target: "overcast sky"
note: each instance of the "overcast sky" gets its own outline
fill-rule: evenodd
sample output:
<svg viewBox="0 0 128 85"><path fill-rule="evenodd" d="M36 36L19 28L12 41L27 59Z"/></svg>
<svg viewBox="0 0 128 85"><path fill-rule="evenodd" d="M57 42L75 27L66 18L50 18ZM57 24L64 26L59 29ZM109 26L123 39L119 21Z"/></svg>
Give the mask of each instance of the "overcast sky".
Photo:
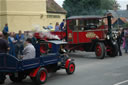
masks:
<svg viewBox="0 0 128 85"><path fill-rule="evenodd" d="M121 9L126 9L126 5L128 4L128 0L117 0L121 7ZM64 0L54 0L61 6L62 6Z"/></svg>

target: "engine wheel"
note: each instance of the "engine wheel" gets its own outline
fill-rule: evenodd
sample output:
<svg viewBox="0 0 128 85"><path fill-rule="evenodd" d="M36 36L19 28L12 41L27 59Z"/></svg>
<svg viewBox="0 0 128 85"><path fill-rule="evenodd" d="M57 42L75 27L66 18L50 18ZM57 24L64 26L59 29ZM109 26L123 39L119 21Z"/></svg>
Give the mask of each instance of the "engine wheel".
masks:
<svg viewBox="0 0 128 85"><path fill-rule="evenodd" d="M28 76L18 73L17 77L15 74L11 74L9 77L11 81L16 82L20 82Z"/></svg>
<svg viewBox="0 0 128 85"><path fill-rule="evenodd" d="M116 57L118 53L118 45L117 44L113 44L110 48L110 51L107 52L107 56L108 55L111 57Z"/></svg>
<svg viewBox="0 0 128 85"><path fill-rule="evenodd" d="M31 78L34 82L35 83L38 85L44 84L47 80L47 74L48 74L46 69L44 68L40 68L40 69L37 74L36 77L32 78Z"/></svg>
<svg viewBox="0 0 128 85"><path fill-rule="evenodd" d="M74 62L70 62L68 68L66 70L67 74L73 74L75 70L75 66Z"/></svg>
<svg viewBox="0 0 128 85"><path fill-rule="evenodd" d="M104 43L100 43L100 42L96 44L95 51L96 57L99 59L104 59L105 55L105 47Z"/></svg>

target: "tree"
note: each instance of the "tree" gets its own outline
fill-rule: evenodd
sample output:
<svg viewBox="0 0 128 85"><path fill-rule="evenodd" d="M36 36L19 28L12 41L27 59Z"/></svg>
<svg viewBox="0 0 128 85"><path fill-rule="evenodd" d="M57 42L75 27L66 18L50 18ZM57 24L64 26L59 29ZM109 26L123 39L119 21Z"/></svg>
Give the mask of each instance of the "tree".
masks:
<svg viewBox="0 0 128 85"><path fill-rule="evenodd" d="M104 12L108 10L113 9L115 2L115 0L65 0L63 6L64 9L68 12L68 16L79 15L103 15Z"/></svg>
<svg viewBox="0 0 128 85"><path fill-rule="evenodd" d="M124 28L128 28L128 22L123 25Z"/></svg>

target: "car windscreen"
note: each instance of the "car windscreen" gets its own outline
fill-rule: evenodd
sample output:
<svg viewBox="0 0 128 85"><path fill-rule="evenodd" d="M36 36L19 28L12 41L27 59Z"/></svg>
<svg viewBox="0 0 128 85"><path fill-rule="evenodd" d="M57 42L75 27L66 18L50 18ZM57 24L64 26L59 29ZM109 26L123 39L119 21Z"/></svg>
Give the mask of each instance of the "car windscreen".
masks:
<svg viewBox="0 0 128 85"><path fill-rule="evenodd" d="M77 31L90 30L95 29L104 24L103 21L103 19L72 19L74 20L70 20L69 24L69 28L73 31Z"/></svg>

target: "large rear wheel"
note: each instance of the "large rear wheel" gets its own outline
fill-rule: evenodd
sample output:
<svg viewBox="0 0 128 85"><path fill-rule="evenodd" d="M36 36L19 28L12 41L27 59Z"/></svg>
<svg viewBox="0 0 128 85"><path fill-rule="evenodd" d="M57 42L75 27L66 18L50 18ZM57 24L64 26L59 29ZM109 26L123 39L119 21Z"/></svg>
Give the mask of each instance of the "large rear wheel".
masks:
<svg viewBox="0 0 128 85"><path fill-rule="evenodd" d="M37 73L36 77L30 78L32 79L35 84L36 82L36 85L39 85L44 84L47 80L47 76L48 74L46 69L44 68L40 68L40 69Z"/></svg>
<svg viewBox="0 0 128 85"><path fill-rule="evenodd" d="M111 45L109 49L111 49L107 52L107 56L108 55L111 57L116 57L118 54L118 45L116 44L112 44L114 45Z"/></svg>
<svg viewBox="0 0 128 85"><path fill-rule="evenodd" d="M20 82L28 76L21 73L14 73L9 76L9 77L11 81L16 82Z"/></svg>
<svg viewBox="0 0 128 85"><path fill-rule="evenodd" d="M104 43L100 42L99 41L96 45L95 50L96 57L99 59L104 59L105 55L105 47Z"/></svg>

